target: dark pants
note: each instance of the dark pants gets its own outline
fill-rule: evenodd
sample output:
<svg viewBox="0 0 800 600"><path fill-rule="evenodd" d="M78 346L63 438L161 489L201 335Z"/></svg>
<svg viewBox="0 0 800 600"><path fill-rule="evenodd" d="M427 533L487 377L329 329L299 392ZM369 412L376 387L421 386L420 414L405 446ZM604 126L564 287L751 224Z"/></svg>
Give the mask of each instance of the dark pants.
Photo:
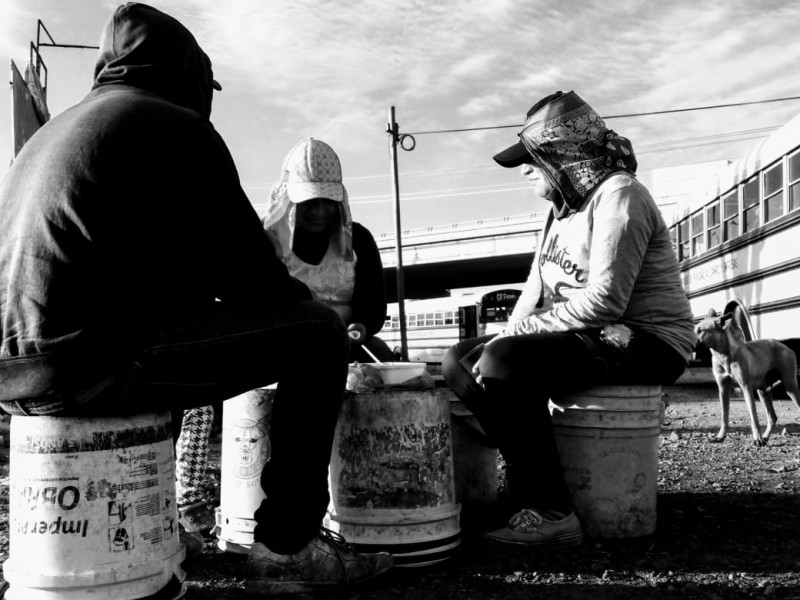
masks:
<svg viewBox="0 0 800 600"><path fill-rule="evenodd" d="M684 370L685 361L675 350L654 336L639 331L625 350L612 349L593 334L594 340L571 333L540 333L501 338L487 346L481 359L481 371L485 388L480 387L458 360L475 346L492 338L488 336L464 341L451 348L444 357L442 367L445 382L473 413L489 437L499 448L506 463L506 477L510 511L515 512L524 507L547 511L570 512L571 505L556 444L554 431L548 407L549 399L595 385L617 383L666 384L676 380Z"/></svg>
<svg viewBox="0 0 800 600"><path fill-rule="evenodd" d="M316 536L329 502L327 475L334 430L345 386L349 342L341 319L334 311L318 302L301 302L280 312L229 313L221 303L174 330L156 334L153 346L125 369L125 376L119 376L96 397L88 399L84 393L77 404L74 396L63 401L28 402L21 412L4 407L14 414L92 416L170 410L176 415L174 427L179 428L182 410L228 399L250 390L278 382L271 420L271 458L262 472L261 482L266 498L256 513L255 538L277 552L294 553Z"/></svg>

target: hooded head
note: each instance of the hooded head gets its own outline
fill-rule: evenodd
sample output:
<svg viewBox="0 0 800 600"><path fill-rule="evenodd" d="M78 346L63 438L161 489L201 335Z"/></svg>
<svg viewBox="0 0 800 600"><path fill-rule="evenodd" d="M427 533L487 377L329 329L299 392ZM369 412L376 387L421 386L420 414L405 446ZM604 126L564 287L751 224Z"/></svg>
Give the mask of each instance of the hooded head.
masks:
<svg viewBox="0 0 800 600"><path fill-rule="evenodd" d="M600 116L574 92L556 92L536 103L528 113L525 124L519 135L521 141L493 157L501 166L512 167L529 162L541 168L553 184L552 200L557 217L564 216L571 210L579 209L594 189L610 174L617 171L626 171L632 174L636 171L637 163L631 143L608 128ZM527 153L527 157L522 154L522 147Z"/></svg>
<svg viewBox="0 0 800 600"><path fill-rule="evenodd" d="M339 219L331 232L331 242L344 260L352 260L352 219L349 207L347 192L342 182L342 175L340 162L334 150L325 142L311 138L306 138L294 146L285 157L281 172L281 177L272 190L266 216L262 219L264 226L276 246L279 257L286 257L292 249L297 221L296 205L319 197L337 202Z"/></svg>
<svg viewBox="0 0 800 600"><path fill-rule="evenodd" d="M210 117L213 89L222 89L214 79L210 60L197 43L190 31L174 18L150 6L137 3L128 3L118 7L113 13L102 34L99 53L95 64L93 89L106 85L123 84L147 90L174 104L194 110L206 118Z"/></svg>

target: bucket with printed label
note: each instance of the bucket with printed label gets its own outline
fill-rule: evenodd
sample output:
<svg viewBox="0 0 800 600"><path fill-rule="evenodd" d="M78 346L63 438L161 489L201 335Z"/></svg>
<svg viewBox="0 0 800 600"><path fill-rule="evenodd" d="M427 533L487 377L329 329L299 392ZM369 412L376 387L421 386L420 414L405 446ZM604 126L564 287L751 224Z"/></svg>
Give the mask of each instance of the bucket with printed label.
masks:
<svg viewBox="0 0 800 600"><path fill-rule="evenodd" d="M9 557L3 566L4 577L10 585L3 600L69 600L88 597L94 600L140 600L154 596L166 599L182 597L184 591L180 566L185 552L179 541L175 492L174 448L169 412L113 418L12 417L11 430L9 510Z"/></svg>
<svg viewBox="0 0 800 600"><path fill-rule="evenodd" d="M276 385L253 390L226 401L223 408L223 427L222 440L220 505L216 513L218 529L218 547L224 551L245 555L253 544L255 525L254 514L265 497L260 481L262 472L271 455L271 446L269 432L273 398Z"/></svg>

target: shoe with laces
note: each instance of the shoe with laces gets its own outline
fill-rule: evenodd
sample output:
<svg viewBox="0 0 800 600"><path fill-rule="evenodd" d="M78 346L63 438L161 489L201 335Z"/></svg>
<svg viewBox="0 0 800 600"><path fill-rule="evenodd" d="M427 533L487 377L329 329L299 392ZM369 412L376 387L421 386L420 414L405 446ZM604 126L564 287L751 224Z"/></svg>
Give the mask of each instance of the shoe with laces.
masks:
<svg viewBox="0 0 800 600"><path fill-rule="evenodd" d="M200 532L194 531L186 531L182 525L179 525L179 541L185 548L185 552L186 556L191 556L199 554L204 550L205 544L205 538Z"/></svg>
<svg viewBox="0 0 800 600"><path fill-rule="evenodd" d="M556 519L544 516L535 510L524 508L511 517L507 526L485 534L486 539L504 543L515 544L544 549L567 548L581 545L583 541L583 536L580 524L574 512L560 519Z"/></svg>
<svg viewBox="0 0 800 600"><path fill-rule="evenodd" d="M245 592L249 594L258 594L266 597L282 594L325 592L370 580L389 570L394 564L393 557L389 553L359 554L337 534L323 528L318 536L296 554L285 555L274 553L259 541L253 544L247 558L248 579Z"/></svg>
<svg viewBox="0 0 800 600"><path fill-rule="evenodd" d="M207 533L212 531L216 524L216 519L214 510L209 500L205 500L189 505L178 506L178 512L179 522L187 532L194 532Z"/></svg>

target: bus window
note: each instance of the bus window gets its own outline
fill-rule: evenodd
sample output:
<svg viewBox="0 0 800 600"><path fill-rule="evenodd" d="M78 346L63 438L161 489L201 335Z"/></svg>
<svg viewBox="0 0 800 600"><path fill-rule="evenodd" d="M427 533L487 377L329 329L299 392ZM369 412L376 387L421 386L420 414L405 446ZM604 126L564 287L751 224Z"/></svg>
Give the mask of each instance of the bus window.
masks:
<svg viewBox="0 0 800 600"><path fill-rule="evenodd" d="M418 315L416 314L411 314L407 316L408 327L410 328L419 326L418 325L418 318L417 320Z"/></svg>
<svg viewBox="0 0 800 600"><path fill-rule="evenodd" d="M721 243L720 226L720 217L719 202L717 199L714 203L706 207L706 225L707 223L706 238L707 248L713 248Z"/></svg>
<svg viewBox="0 0 800 600"><path fill-rule="evenodd" d="M691 248L692 256L696 256L705 250L704 235L705 233L703 223L703 212L702 210L695 213L691 216Z"/></svg>
<svg viewBox="0 0 800 600"><path fill-rule="evenodd" d="M679 253L678 257L679 261L685 260L689 258L689 219L684 219L678 224L679 242Z"/></svg>
<svg viewBox="0 0 800 600"><path fill-rule="evenodd" d="M800 208L800 152L798 152L788 158L788 181L789 187L788 196L788 207L790 211L795 209Z"/></svg>
<svg viewBox="0 0 800 600"><path fill-rule="evenodd" d="M782 162L764 172L764 195L765 199L764 212L764 221L768 222L777 218L783 215L783 167Z"/></svg>
<svg viewBox="0 0 800 600"><path fill-rule="evenodd" d="M739 211L737 191L733 190L722 198L724 226L723 227L723 241L727 241L736 238L739 234Z"/></svg>
<svg viewBox="0 0 800 600"><path fill-rule="evenodd" d="M754 230L760 225L760 198L759 179L756 177L745 183L743 187L743 233Z"/></svg>

